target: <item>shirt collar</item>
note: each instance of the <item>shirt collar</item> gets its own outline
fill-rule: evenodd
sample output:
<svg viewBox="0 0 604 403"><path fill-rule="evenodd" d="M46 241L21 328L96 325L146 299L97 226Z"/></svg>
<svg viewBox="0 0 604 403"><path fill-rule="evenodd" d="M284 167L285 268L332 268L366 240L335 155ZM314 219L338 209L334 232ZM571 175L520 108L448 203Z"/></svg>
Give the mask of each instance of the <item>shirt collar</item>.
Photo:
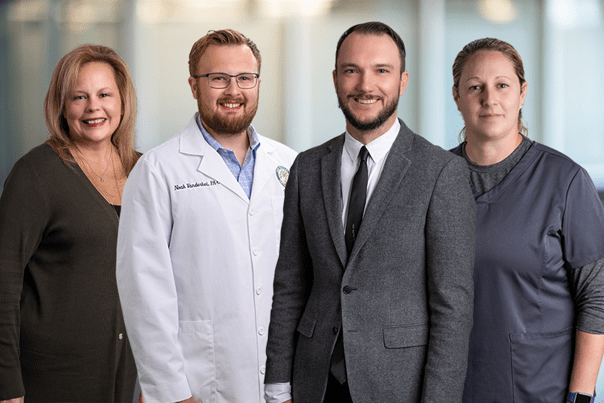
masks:
<svg viewBox="0 0 604 403"><path fill-rule="evenodd" d="M400 130L400 123L398 119L396 119L392 127L386 132L366 145L365 146L369 153L371 159L377 164L380 160L386 156L395 140ZM362 143L355 139L346 130L345 137L344 149L353 163L356 162L359 152L363 145Z"/></svg>
<svg viewBox="0 0 604 403"><path fill-rule="evenodd" d="M196 113L196 121L199 128L203 136L206 141L213 149L217 151L221 149L226 149L206 130L201 121L199 113ZM250 145L250 149L254 151L260 146L260 143L258 135L251 123L247 130L247 133Z"/></svg>

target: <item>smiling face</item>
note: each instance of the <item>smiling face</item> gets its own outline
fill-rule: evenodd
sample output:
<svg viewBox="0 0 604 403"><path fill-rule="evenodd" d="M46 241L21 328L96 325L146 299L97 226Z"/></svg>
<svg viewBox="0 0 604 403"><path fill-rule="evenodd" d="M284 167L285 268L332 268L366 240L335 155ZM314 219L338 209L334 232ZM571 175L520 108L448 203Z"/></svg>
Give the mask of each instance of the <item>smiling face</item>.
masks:
<svg viewBox="0 0 604 403"><path fill-rule="evenodd" d="M526 95L527 86L526 82L521 86L513 65L509 58L499 51L478 51L468 59L461 74L458 88L453 87L453 96L459 110L462 114L466 127L467 139L492 140L510 139L518 135L518 126L519 112L523 105Z"/></svg>
<svg viewBox="0 0 604 403"><path fill-rule="evenodd" d="M336 69L333 73L333 77L339 104L346 118L348 132L354 137L374 138L384 133L394 124L399 97L404 93L408 79L408 72L401 72L401 61L398 48L390 36L366 34L353 32L343 42L336 61Z"/></svg>
<svg viewBox="0 0 604 403"><path fill-rule="evenodd" d="M71 93L68 94L63 114L69 127L69 134L73 142L87 144L93 143L98 144L111 141L111 137L120 124L122 112L122 103L118 87L115 80L114 71L110 65L100 62L90 62L81 66L76 83Z"/></svg>
<svg viewBox="0 0 604 403"><path fill-rule="evenodd" d="M193 95L197 102L201 120L208 132L214 136L226 135L233 136L245 134L248 127L256 114L258 104L260 77L255 87L250 89L239 89L235 77L231 77L228 87L221 89L211 88L208 84L208 77L197 78L189 77L189 82ZM197 74L222 73L234 75L242 73L259 73L258 63L250 48L245 45L225 46L209 45L198 62Z"/></svg>

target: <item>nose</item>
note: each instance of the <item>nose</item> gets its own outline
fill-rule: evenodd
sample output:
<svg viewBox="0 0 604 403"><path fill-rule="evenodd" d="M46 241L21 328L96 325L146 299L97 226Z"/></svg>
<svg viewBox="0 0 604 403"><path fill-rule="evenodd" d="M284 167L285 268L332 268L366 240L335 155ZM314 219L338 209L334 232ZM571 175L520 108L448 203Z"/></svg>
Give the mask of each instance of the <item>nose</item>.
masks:
<svg viewBox="0 0 604 403"><path fill-rule="evenodd" d="M361 92L370 92L371 89L374 81L374 79L372 76L369 72L361 72L363 73L359 74L359 78L357 84L357 90Z"/></svg>
<svg viewBox="0 0 604 403"><path fill-rule="evenodd" d="M99 102L97 98L93 96L92 96L88 98L88 103L87 105L86 112L93 112L100 109L98 105L99 105Z"/></svg>
<svg viewBox="0 0 604 403"><path fill-rule="evenodd" d="M227 95L239 94L240 93L240 89L236 81L236 77L230 77L230 79L227 86L224 90Z"/></svg>
<svg viewBox="0 0 604 403"><path fill-rule="evenodd" d="M495 90L488 87L485 87L485 88L482 93L482 105L484 106L495 105L497 101L496 98L496 94Z"/></svg>

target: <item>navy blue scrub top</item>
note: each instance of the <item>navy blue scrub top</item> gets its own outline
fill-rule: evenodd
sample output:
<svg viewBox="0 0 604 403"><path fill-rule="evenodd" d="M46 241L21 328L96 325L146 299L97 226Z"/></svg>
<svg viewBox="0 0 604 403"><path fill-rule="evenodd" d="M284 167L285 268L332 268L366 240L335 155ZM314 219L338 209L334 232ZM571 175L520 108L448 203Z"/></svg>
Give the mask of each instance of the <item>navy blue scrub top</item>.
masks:
<svg viewBox="0 0 604 403"><path fill-rule="evenodd" d="M604 211L592 181L586 171L563 154L535 142L519 162L499 185L479 197L471 183L477 206L475 267L473 276L475 289L474 323L470 339L467 374L463 398L464 403L565 402L574 348L574 306L567 270L581 267L604 257ZM461 145L451 151L461 156Z"/></svg>

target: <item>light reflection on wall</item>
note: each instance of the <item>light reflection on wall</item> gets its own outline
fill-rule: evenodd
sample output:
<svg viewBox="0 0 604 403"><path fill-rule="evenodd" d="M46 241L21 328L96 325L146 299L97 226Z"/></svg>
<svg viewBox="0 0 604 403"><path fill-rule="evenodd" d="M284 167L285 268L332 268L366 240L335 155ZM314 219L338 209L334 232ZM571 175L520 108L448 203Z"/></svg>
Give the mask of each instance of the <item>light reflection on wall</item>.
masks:
<svg viewBox="0 0 604 403"><path fill-rule="evenodd" d="M552 4L548 9L548 17L559 29L571 29L579 27L586 28L598 28L601 26L603 13L602 6L602 2L595 0L552 0Z"/></svg>
<svg viewBox="0 0 604 403"><path fill-rule="evenodd" d="M399 112L413 129L430 138L430 130L423 130L422 121L435 115L420 113L420 95L430 92L431 106L443 103L447 107L444 141L432 140L445 147L454 146L462 124L448 92L432 91L420 73L420 60L427 61L425 49L441 52L437 46L418 45L422 33L418 20L422 8L430 10L434 3L429 0L16 0L3 7L6 30L4 53L8 70L0 72L11 79L8 108L15 152L20 155L44 140L45 129L41 116L41 106L53 65L65 53L82 43L100 43L111 47L124 57L133 71L139 95L139 116L148 118L136 126L149 141L140 145L142 151L173 136L182 120L189 118L195 107L186 83L188 52L192 43L209 30L230 27L241 31L257 43L263 54L262 103L255 121L263 133L282 141L305 138L298 148L303 149L318 144L343 127L331 82L332 58L338 36L352 24L372 20L382 20L397 29L408 46L408 66L413 79L403 98ZM604 163L600 163L604 145L604 74L604 56L598 52L604 45L602 32L604 0L445 0L442 26L427 24L433 30L444 29L444 56L434 59L446 77L450 77L450 65L457 51L470 40L489 35L510 41L518 48L526 62L525 67L531 79L525 114L532 138L558 149L585 166L600 186L604 186ZM304 88L293 88L287 84L292 75L303 78ZM0 161L1 170L13 163Z"/></svg>
<svg viewBox="0 0 604 403"><path fill-rule="evenodd" d="M506 24L516 20L518 14L518 10L515 4L512 0L480 0L477 5L478 10L483 17L492 23L501 24Z"/></svg>

